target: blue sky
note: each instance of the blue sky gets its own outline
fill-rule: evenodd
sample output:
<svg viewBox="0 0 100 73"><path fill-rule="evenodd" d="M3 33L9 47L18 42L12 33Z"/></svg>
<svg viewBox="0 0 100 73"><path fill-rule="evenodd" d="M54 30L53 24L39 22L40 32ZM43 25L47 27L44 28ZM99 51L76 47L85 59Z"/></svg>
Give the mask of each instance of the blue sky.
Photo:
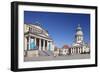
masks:
<svg viewBox="0 0 100 73"><path fill-rule="evenodd" d="M31 24L38 22L39 22L46 31L47 29L49 33L51 38L53 39L55 44L56 44L56 46L60 48L64 45L67 44L67 45L71 45L73 43L75 36L76 29L79 23L82 28L84 35L84 41L87 43L91 42L90 41L90 16L89 14L69 13L60 13L56 12L58 13L54 12L40 12L28 11L24 11L24 23Z"/></svg>

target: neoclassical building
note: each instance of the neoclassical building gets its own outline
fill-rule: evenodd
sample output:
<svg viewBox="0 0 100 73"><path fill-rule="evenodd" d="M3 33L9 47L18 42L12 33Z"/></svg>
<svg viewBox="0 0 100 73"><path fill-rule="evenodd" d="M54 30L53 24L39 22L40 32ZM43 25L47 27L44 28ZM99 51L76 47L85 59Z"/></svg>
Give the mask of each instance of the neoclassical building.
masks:
<svg viewBox="0 0 100 73"><path fill-rule="evenodd" d="M71 47L66 46L66 45L61 48L63 49L56 48L52 39L49 34L47 30L45 30L39 23L36 23L32 24L24 24L24 56L26 57L41 56L55 56L64 55L68 55L81 54L90 53L90 46L84 42L84 35L81 27L79 24L78 27L76 29L75 37L74 42Z"/></svg>
<svg viewBox="0 0 100 73"><path fill-rule="evenodd" d="M90 46L86 43L84 41L84 35L82 29L80 25L78 25L77 29L76 27L76 32L74 42L72 45L72 47L70 49L70 53L73 54L79 54L90 53Z"/></svg>
<svg viewBox="0 0 100 73"><path fill-rule="evenodd" d="M53 41L49 35L48 31L42 28L39 23L34 23L36 24L24 24L24 56L39 56L40 52L38 51L48 51L46 50L53 51L54 50L54 46Z"/></svg>

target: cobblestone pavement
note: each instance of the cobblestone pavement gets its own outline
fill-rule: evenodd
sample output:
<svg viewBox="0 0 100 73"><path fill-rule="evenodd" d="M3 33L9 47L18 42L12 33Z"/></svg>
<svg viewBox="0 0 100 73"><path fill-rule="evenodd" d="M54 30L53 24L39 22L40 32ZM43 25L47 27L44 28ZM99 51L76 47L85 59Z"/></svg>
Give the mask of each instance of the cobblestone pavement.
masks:
<svg viewBox="0 0 100 73"><path fill-rule="evenodd" d="M55 60L65 60L78 59L89 59L90 58L90 54L75 54L77 55L73 55L61 56L55 56L57 57L51 56L45 56L33 57L24 57L24 61L26 62L31 61L42 61Z"/></svg>

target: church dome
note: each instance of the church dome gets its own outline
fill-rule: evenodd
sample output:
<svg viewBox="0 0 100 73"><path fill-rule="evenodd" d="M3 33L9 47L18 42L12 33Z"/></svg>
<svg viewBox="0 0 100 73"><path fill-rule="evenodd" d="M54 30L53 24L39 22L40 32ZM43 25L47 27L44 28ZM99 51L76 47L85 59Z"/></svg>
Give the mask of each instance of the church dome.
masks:
<svg viewBox="0 0 100 73"><path fill-rule="evenodd" d="M76 30L79 31L83 30L82 29L80 26L80 25L79 23L78 26Z"/></svg>
<svg viewBox="0 0 100 73"><path fill-rule="evenodd" d="M77 30L76 35L83 35L83 32L82 31L78 31Z"/></svg>
<svg viewBox="0 0 100 73"><path fill-rule="evenodd" d="M78 26L76 30L76 35L83 35L82 28L81 29L80 24L78 24Z"/></svg>
<svg viewBox="0 0 100 73"><path fill-rule="evenodd" d="M79 26L78 25L77 30L81 30L82 28Z"/></svg>

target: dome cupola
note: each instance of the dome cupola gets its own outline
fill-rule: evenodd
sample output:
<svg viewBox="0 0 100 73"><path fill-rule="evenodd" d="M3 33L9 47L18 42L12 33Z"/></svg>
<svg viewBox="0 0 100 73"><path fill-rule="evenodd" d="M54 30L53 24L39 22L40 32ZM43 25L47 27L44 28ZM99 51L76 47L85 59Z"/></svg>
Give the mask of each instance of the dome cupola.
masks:
<svg viewBox="0 0 100 73"><path fill-rule="evenodd" d="M80 24L78 24L78 26L76 30L76 35L83 35L82 28L81 29Z"/></svg>
<svg viewBox="0 0 100 73"><path fill-rule="evenodd" d="M81 26L80 28L80 24L78 24L78 27L76 29L75 39L76 43L82 43L83 41L83 32Z"/></svg>

